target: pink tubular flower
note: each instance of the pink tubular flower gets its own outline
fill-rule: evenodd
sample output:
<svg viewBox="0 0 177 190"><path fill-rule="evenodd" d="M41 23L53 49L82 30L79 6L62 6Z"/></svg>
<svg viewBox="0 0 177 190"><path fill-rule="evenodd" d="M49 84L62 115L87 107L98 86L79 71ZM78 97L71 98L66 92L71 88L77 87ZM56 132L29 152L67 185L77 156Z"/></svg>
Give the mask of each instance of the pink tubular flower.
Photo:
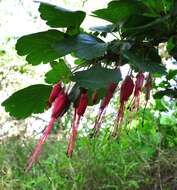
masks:
<svg viewBox="0 0 177 190"><path fill-rule="evenodd" d="M62 91L61 91L55 101L54 106L52 112L51 119L47 127L44 131L37 144L33 152L28 161L26 171L30 170L34 162L36 162L38 159L42 150L43 145L45 142L49 134L51 133L53 125L58 117L61 117L62 114L69 102L68 95Z"/></svg>
<svg viewBox="0 0 177 190"><path fill-rule="evenodd" d="M99 134L98 133L102 123L104 113L105 113L106 108L108 105L110 101L113 96L114 93L117 87L117 83L113 82L111 83L110 83L109 87L108 85L106 96L102 99L99 110L99 113L96 119L94 126L94 130L93 135Z"/></svg>
<svg viewBox="0 0 177 190"><path fill-rule="evenodd" d="M126 77L123 82L120 89L120 105L117 117L117 123L116 127L115 127L113 132L112 135L115 136L117 135L117 131L120 126L120 130L121 130L124 114L125 107L125 103L126 103L133 92L134 87L134 83L130 76L126 76Z"/></svg>
<svg viewBox="0 0 177 190"><path fill-rule="evenodd" d="M144 82L145 77L143 73L138 73L136 77L135 86L133 101L133 110L135 107L138 111L140 107L140 97L142 89Z"/></svg>
<svg viewBox="0 0 177 190"><path fill-rule="evenodd" d="M52 129L53 125L55 121L55 118L51 118L51 121L50 121L48 126L44 131L37 144L33 152L28 160L27 165L26 171L29 171L32 167L33 164L35 164L33 163L37 161L41 153L43 145L45 142Z"/></svg>
<svg viewBox="0 0 177 190"><path fill-rule="evenodd" d="M61 116L64 110L67 106L69 103L69 99L67 94L62 91L63 92L60 92L54 103L54 106L52 111L52 115L51 117L57 118Z"/></svg>
<svg viewBox="0 0 177 190"><path fill-rule="evenodd" d="M48 100L48 107L51 107L51 105L55 100L59 94L62 89L61 84L61 82L58 82L58 83L54 85L52 90L50 94L50 96Z"/></svg>
<svg viewBox="0 0 177 190"><path fill-rule="evenodd" d="M76 137L77 137L78 129L81 117L83 116L85 112L88 105L88 96L86 91L84 91L81 95L79 101L79 102L76 108L75 107L74 116L74 120L72 126L72 133L71 133L68 147L67 152L68 157L71 157L74 149Z"/></svg>

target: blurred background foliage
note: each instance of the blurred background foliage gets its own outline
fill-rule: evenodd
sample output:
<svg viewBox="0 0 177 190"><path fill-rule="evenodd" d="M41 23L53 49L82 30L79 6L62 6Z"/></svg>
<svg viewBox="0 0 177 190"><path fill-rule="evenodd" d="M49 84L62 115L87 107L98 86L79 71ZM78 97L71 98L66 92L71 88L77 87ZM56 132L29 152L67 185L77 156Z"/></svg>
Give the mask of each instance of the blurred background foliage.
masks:
<svg viewBox="0 0 177 190"><path fill-rule="evenodd" d="M162 96L161 92L156 100L151 99L146 109L142 106L139 114L134 113L132 123L133 128L129 129L128 121L130 116L127 111L125 115L125 123L128 126L124 130L119 140L109 139L109 128L112 124L112 118L115 113L110 113L108 108L104 121L103 129L99 137L93 138L86 136L90 131L91 126L93 125L96 114L95 110L89 109L83 122L83 129L76 143L76 149L72 158L67 158L65 153L68 141L66 126L71 124L71 115L69 112L63 121L58 126L54 127L53 133L45 146L40 160L28 174L24 172L27 158L36 143L36 139L48 122L48 112L39 115L33 115L31 118L17 121L11 118L0 106L0 189L5 190L18 189L22 190L45 189L55 190L59 189L68 190L97 190L101 189L110 190L154 190L177 190L177 104L174 96ZM25 34L37 31L42 29L46 29L44 23L39 20L39 16L37 12L38 5L33 2L17 0L13 1L7 0L0 0L0 25L2 29L0 33L0 95L2 102L11 94L17 90L35 83L40 83L43 79L43 73L48 69L47 65L33 67L29 65L21 58L17 56L14 48L17 38ZM73 1L65 0L60 2L67 7L72 8L81 8L88 10L99 8L108 2L96 3L92 0L86 1L77 0ZM158 90L162 90L171 85L176 85L176 74L172 72L165 78L161 78L154 84L153 93ZM166 52L163 46L160 49L165 61L171 61ZM117 99L109 106L117 109ZM54 3L58 3L58 1L50 1Z"/></svg>

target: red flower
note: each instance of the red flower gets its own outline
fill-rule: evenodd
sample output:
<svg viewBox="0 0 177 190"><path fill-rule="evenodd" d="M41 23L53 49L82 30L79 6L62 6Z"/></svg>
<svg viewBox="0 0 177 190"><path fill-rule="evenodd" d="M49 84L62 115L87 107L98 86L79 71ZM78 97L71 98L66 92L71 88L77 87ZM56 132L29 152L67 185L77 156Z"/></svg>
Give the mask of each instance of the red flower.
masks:
<svg viewBox="0 0 177 190"><path fill-rule="evenodd" d="M117 135L117 131L120 126L120 130L121 130L124 114L125 107L125 103L126 103L133 92L134 87L134 83L130 76L126 76L126 77L123 82L120 89L120 105L117 117L117 123L116 127L115 127L112 135L115 136Z"/></svg>
<svg viewBox="0 0 177 190"><path fill-rule="evenodd" d="M133 100L133 105L132 103L133 109L132 109L133 111L135 107L138 111L140 107L140 98L141 92L144 82L145 77L143 73L138 73L136 77L135 86L135 88Z"/></svg>
<svg viewBox="0 0 177 190"><path fill-rule="evenodd" d="M51 107L51 105L55 100L59 94L62 88L61 86L61 82L58 82L58 83L54 85L52 90L50 94L50 96L48 102L48 107Z"/></svg>
<svg viewBox="0 0 177 190"><path fill-rule="evenodd" d="M84 90L81 95L78 103L76 107L75 106L74 118L72 126L72 133L71 133L68 147L67 151L67 155L70 157L71 157L74 149L76 137L77 137L78 129L81 117L83 116L88 105L88 98L87 91Z"/></svg>
<svg viewBox="0 0 177 190"><path fill-rule="evenodd" d="M94 126L94 130L93 135L99 134L98 133L102 123L104 113L105 113L106 108L108 105L110 101L113 96L114 91L115 92L117 85L117 83L113 82L108 86L107 91L107 93L105 97L102 99L99 110L99 113L96 119Z"/></svg>
<svg viewBox="0 0 177 190"><path fill-rule="evenodd" d="M58 117L60 117L65 109L65 108L69 103L68 95L67 94L63 92L63 89L59 94L55 101L54 106L52 112L51 119L47 127L44 131L37 144L33 152L28 161L26 171L30 170L34 162L36 162L38 159L42 150L43 145L45 142L48 136L52 130L53 125Z"/></svg>

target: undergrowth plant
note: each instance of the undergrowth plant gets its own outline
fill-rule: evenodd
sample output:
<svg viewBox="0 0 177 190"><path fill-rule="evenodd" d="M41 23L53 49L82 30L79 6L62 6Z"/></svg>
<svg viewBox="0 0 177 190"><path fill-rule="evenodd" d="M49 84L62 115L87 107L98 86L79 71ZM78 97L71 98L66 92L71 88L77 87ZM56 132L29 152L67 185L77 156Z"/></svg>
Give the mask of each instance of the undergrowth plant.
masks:
<svg viewBox="0 0 177 190"><path fill-rule="evenodd" d="M58 120L73 106L75 111L67 154L68 156L72 155L76 137L81 117L83 116L88 106L94 106L100 102L100 110L94 126L92 136L98 135L104 116L107 107L113 97L116 90L120 91L120 97L116 97L120 104L115 122L115 126L111 126L110 134L115 137L119 137L124 123L124 112L128 106L131 113L138 112L143 102L146 104L150 97L150 92L153 87L153 79L164 76L168 78L174 79L177 73L176 70L172 71L167 71L167 65L162 62L162 58L159 54L159 44L165 44L168 53L172 58L177 59L177 0L161 0L157 1L147 0L115 0L108 3L106 8L92 11L92 16L108 21L110 24L103 26L92 26L88 32L81 26L87 14L83 11L70 11L57 6L41 2L39 6L40 16L50 28L49 30L23 36L17 40L16 47L18 55L22 56L26 56L26 61L33 66L41 64L51 64L51 69L45 75L45 84L36 84L27 87L16 92L1 104L9 114L17 119L24 119L32 114L41 113L52 106L51 121L43 133L36 147L28 161L27 170L31 169L32 165L39 157L43 145L57 120ZM169 83L167 87L164 85L162 90L154 95L155 98L160 98L166 95L172 98L177 98L177 88ZM126 73L125 79L122 78L121 69L127 63L130 69ZM68 63L64 57L70 54L73 58L73 63ZM145 102L140 100L140 96L143 91L145 94ZM107 35L112 35L112 40L107 40ZM129 126L131 124L132 116L130 116ZM125 104L129 101L129 105Z"/></svg>

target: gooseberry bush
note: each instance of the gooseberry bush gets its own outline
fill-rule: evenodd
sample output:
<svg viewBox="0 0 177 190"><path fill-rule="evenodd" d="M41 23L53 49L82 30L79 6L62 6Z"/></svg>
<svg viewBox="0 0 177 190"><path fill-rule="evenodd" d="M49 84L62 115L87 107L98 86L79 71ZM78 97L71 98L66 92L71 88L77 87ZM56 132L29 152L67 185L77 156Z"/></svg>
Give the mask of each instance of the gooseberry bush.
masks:
<svg viewBox="0 0 177 190"><path fill-rule="evenodd" d="M13 117L17 119L23 119L28 117L32 114L41 113L52 107L51 119L48 125L44 131L28 161L27 171L31 168L34 162L38 160L42 147L56 122L70 109L74 109L74 113L69 143L67 151L67 155L71 158L74 147L80 121L84 114L88 106L93 106L100 103L99 112L94 124L91 136L93 137L99 134L105 111L116 91L119 93L119 97L115 97L119 102L119 106L115 124L110 130L110 136L119 137L121 130L124 125L124 110L129 107L130 112L138 112L142 102L140 98L143 92L145 105L150 98L151 89L153 88L153 82L155 78L164 76L168 79L170 73L177 74L176 70L168 72L166 65L162 62L162 58L159 54L159 45L164 44L170 56L177 60L177 0L115 0L108 3L106 8L93 11L91 15L109 22L109 24L104 26L92 26L88 32L81 25L86 17L86 13L82 11L70 11L57 6L41 2L40 1L39 10L41 17L51 29L49 30L23 36L17 40L16 47L18 55L22 56L26 56L26 61L33 66L41 64L50 64L51 68L45 75L45 84L36 84L29 86L14 93L6 100L2 104L7 112ZM169 84L164 90L155 94L154 98L160 98L165 95L171 96L176 99L177 89ZM126 71L126 77L122 79L121 68L128 63L130 69ZM70 54L73 58L73 63L69 64L64 57ZM112 40L108 41L109 35L112 35ZM126 104L129 100L129 105Z"/></svg>

